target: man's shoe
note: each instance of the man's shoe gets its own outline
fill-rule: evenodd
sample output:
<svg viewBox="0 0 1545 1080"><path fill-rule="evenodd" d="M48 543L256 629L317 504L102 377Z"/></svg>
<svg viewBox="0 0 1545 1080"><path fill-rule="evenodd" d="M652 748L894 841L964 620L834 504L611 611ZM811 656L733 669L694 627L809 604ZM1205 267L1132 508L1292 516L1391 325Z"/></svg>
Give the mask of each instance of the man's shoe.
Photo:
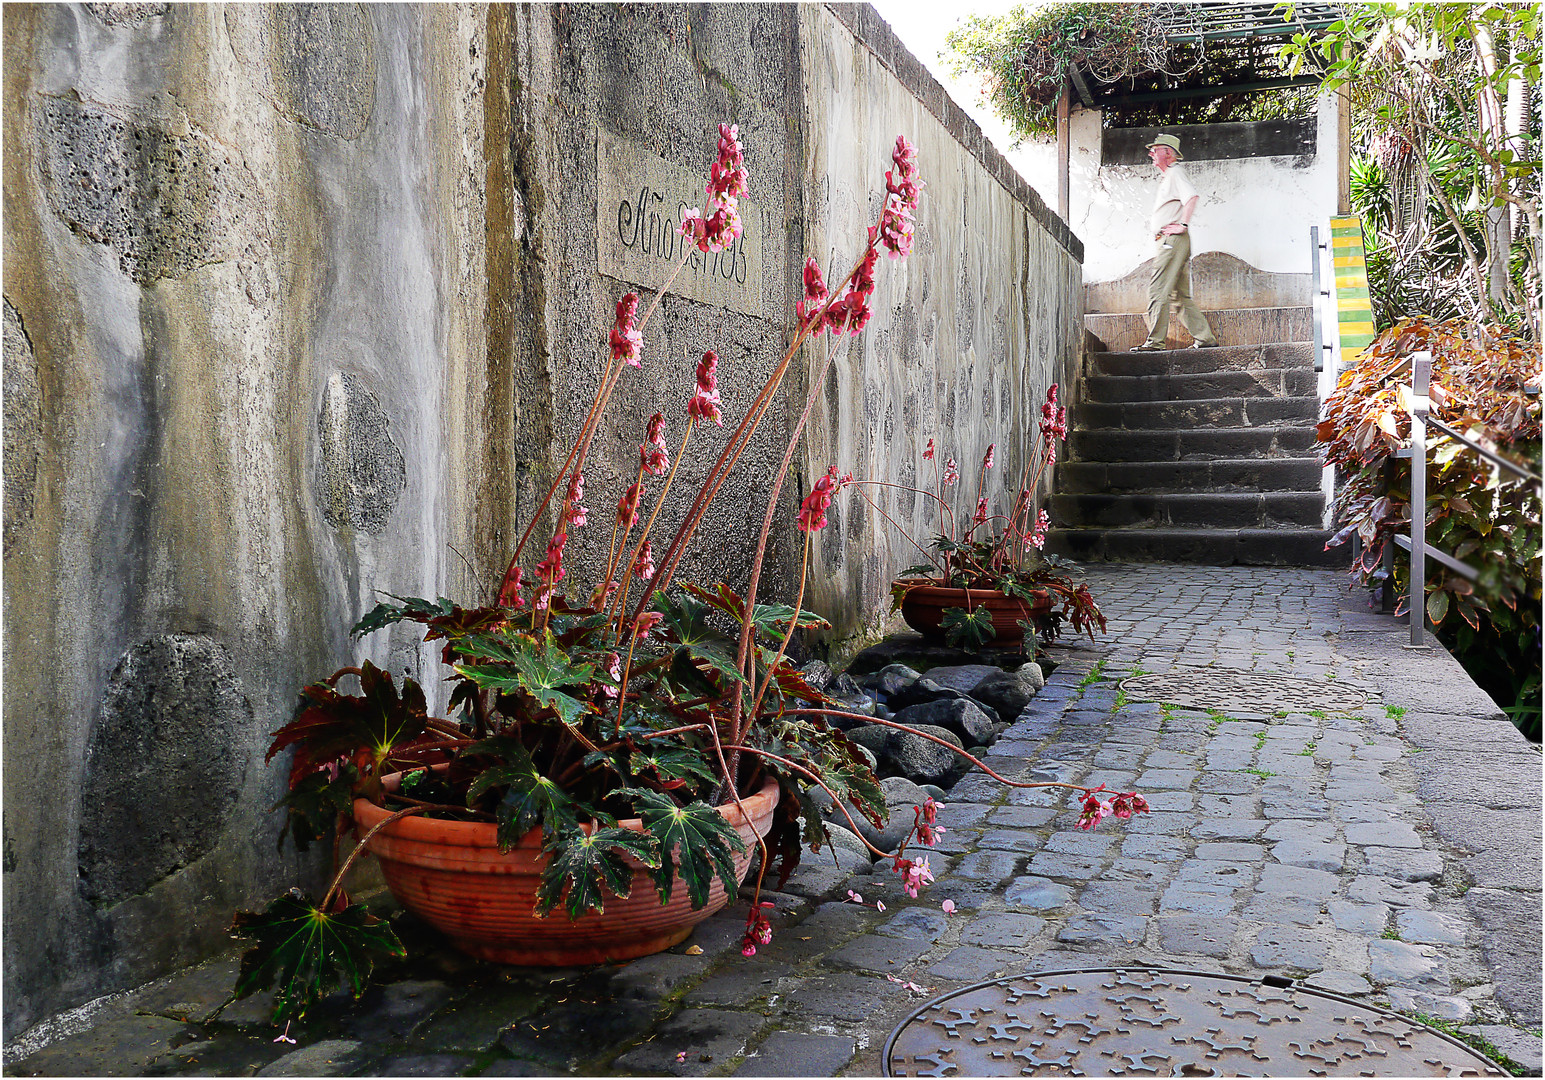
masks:
<svg viewBox="0 0 1545 1080"><path fill-rule="evenodd" d="M1193 349L1199 349L1219 347L1219 342L1215 341L1208 342L1194 341L1190 348Z"/></svg>
<svg viewBox="0 0 1545 1080"><path fill-rule="evenodd" d="M1167 351L1164 346L1151 344L1145 342L1131 348L1129 352L1152 352Z"/></svg>

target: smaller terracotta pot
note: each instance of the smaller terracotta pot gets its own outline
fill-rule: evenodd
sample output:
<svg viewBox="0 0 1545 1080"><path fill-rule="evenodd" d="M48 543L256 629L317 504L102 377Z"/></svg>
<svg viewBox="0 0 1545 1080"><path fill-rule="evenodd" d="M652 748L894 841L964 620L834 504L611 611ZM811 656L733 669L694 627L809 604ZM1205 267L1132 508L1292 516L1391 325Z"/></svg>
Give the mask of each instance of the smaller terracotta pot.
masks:
<svg viewBox="0 0 1545 1080"><path fill-rule="evenodd" d="M1031 621L1034 615L1050 611L1053 605L1051 594L1043 589L1032 590L1035 596L1034 602L1007 595L994 588L969 589L928 584L915 584L905 580L895 583L908 587L900 608L905 623L930 640L943 641L944 635L941 625L945 608L959 608L969 611L985 606L991 614L995 635L989 647L1013 647L1022 644L1024 636L1017 620Z"/></svg>
<svg viewBox="0 0 1545 1080"><path fill-rule="evenodd" d="M505 964L537 966L572 966L621 961L661 951L686 939L696 924L724 907L729 899L716 875L706 907L692 910L685 885L678 876L670 903L662 905L647 871L633 860L635 876L627 899L606 895L604 912L590 912L572 921L560 906L541 918L535 914L537 890L549 857L542 849L542 830L532 830L507 853L500 853L493 823L447 821L412 815L387 825L371 838L367 848L377 857L389 890L404 907L446 935L457 949L475 957ZM741 800L750 816L749 822L733 802L716 808L747 844L747 851L735 857L736 871L742 880L759 850L754 837L767 835L780 794L776 780L769 778L760 791ZM354 800L354 820L361 836L390 812L365 799ZM643 832L640 819L620 820L620 826ZM400 774L382 778L390 791Z"/></svg>

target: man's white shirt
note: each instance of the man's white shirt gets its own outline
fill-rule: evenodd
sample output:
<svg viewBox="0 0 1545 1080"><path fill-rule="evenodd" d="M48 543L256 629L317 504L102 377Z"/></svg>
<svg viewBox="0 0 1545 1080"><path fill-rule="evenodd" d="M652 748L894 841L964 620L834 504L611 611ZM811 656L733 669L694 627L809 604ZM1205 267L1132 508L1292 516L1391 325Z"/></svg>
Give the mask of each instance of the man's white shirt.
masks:
<svg viewBox="0 0 1545 1080"><path fill-rule="evenodd" d="M1155 199L1150 219L1150 231L1155 234L1166 225L1181 222L1185 203L1199 194L1180 169L1178 162L1162 172L1160 184Z"/></svg>

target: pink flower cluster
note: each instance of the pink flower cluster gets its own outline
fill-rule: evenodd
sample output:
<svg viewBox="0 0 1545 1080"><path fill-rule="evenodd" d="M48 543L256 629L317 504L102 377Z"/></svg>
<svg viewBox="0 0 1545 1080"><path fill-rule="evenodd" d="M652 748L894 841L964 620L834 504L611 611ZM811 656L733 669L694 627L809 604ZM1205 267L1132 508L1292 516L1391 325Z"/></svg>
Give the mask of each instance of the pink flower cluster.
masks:
<svg viewBox="0 0 1545 1080"><path fill-rule="evenodd" d="M721 123L717 159L711 168L706 188L708 216L698 209L685 209L678 231L685 238L695 243L700 251L706 253L722 251L736 241L742 233L743 225L738 209L738 199L748 194L748 178L738 137L738 126Z"/></svg>
<svg viewBox="0 0 1545 1080"><path fill-rule="evenodd" d="M581 504L584 496L584 479L582 473L576 472L569 483L563 506L563 516L566 523L577 527L584 526L588 519L588 509Z"/></svg>
<svg viewBox="0 0 1545 1080"><path fill-rule="evenodd" d="M721 426L723 422L720 409L721 400L717 386L716 370L719 360L714 352L706 351L697 366L695 391L688 405L688 416L695 419L710 420Z"/></svg>
<svg viewBox="0 0 1545 1080"><path fill-rule="evenodd" d="M926 185L917 178L916 147L903 136L898 135L892 157L896 169L886 172L887 192L886 208L880 223L880 238L892 258L902 257L910 253L915 231L914 215L918 206L921 189Z"/></svg>
<svg viewBox="0 0 1545 1080"><path fill-rule="evenodd" d="M769 901L760 901L752 906L748 913L746 930L742 942L742 954L747 957L754 956L759 945L764 946L772 941L772 929L765 911L775 905Z"/></svg>
<svg viewBox="0 0 1545 1080"><path fill-rule="evenodd" d="M989 470L994 467L995 453L995 444L990 444L983 459L982 465L984 470Z"/></svg>
<svg viewBox="0 0 1545 1080"><path fill-rule="evenodd" d="M942 480L943 486L952 486L958 483L959 477L955 460L953 457L949 457L946 462L945 471Z"/></svg>
<svg viewBox="0 0 1545 1080"><path fill-rule="evenodd" d="M944 805L937 803L930 795L922 806L914 806L915 817L914 830L920 842L929 847L935 846L939 837L947 832L945 827L936 823L937 811Z"/></svg>
<svg viewBox="0 0 1545 1080"><path fill-rule="evenodd" d="M925 460L933 460L935 456L935 442L933 438L929 438L923 456Z"/></svg>
<svg viewBox="0 0 1545 1080"><path fill-rule="evenodd" d="M974 524L979 525L984 524L988 518L988 500L986 496L979 497L977 506L972 519Z"/></svg>
<svg viewBox="0 0 1545 1080"><path fill-rule="evenodd" d="M801 322L810 324L810 334L818 335L829 330L836 337L847 331L856 334L863 330L872 315L869 300L876 286L875 271L878 257L871 243L854 278L841 298L827 304L830 295L814 257L807 259L804 275L804 299L795 305L797 316Z"/></svg>
<svg viewBox="0 0 1545 1080"><path fill-rule="evenodd" d="M811 492L803 501L797 516L797 527L805 532L813 532L823 528L828 524L824 513L830 506L835 495L847 484L852 482L852 474L847 474L838 478L836 465L828 467L827 473L818 479Z"/></svg>
<svg viewBox="0 0 1545 1080"><path fill-rule="evenodd" d="M1026 545L1040 551L1044 546L1049 525L1049 514L1044 508L1039 511L1038 517L1032 535L1026 539Z"/></svg>
<svg viewBox="0 0 1545 1080"><path fill-rule="evenodd" d="M1058 405L1058 385L1054 383L1048 387L1046 400L1041 407L1042 419L1039 426L1041 436L1045 444L1048 457L1047 467L1055 461L1056 451L1056 442L1066 438L1067 430L1068 411L1066 407Z"/></svg>
<svg viewBox="0 0 1545 1080"><path fill-rule="evenodd" d="M633 366L641 366L640 359L642 344L641 332L637 329L637 318L639 302L638 294L629 292L619 301L616 308L616 318L609 337L613 363L620 359Z"/></svg>
<svg viewBox="0 0 1545 1080"><path fill-rule="evenodd" d="M563 553L567 537L567 533L561 529L549 540L545 557L536 567L535 573L540 585L534 599L535 607L539 610L545 609L555 586L566 574L563 564Z"/></svg>
<svg viewBox="0 0 1545 1080"><path fill-rule="evenodd" d="M633 564L632 571L638 579L645 581L652 580L656 570L652 555L652 547L650 541L645 540Z"/></svg>
<svg viewBox="0 0 1545 1080"><path fill-rule="evenodd" d="M904 894L915 899L919 894L919 889L932 882L934 878L926 856L922 856L915 860L897 855L894 861L894 869L903 876L902 886Z"/></svg>
<svg viewBox="0 0 1545 1080"><path fill-rule="evenodd" d="M642 495L642 489L640 484L636 483L630 486L619 500L617 510L617 527L624 530L628 530L636 523Z"/></svg>
<svg viewBox="0 0 1545 1080"><path fill-rule="evenodd" d="M1105 816L1114 816L1119 819L1128 819L1135 814L1149 811L1149 806L1143 796L1135 792L1118 793L1108 801L1101 800L1097 794L1105 789L1103 784L1097 788L1089 790L1086 794L1082 804L1082 811L1077 823L1078 827L1086 830L1093 829Z"/></svg>
<svg viewBox="0 0 1545 1080"><path fill-rule="evenodd" d="M664 439L664 427L665 421L662 413L656 412L648 422L646 430L646 441L640 445L641 463L644 471L656 476L664 476L669 467L668 448Z"/></svg>

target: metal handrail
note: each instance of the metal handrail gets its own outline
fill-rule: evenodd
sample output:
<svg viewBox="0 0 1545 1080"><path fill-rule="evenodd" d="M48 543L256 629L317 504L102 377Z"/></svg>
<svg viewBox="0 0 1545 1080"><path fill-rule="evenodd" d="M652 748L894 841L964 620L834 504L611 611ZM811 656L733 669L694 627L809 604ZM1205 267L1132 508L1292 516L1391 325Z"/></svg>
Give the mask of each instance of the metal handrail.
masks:
<svg viewBox="0 0 1545 1080"><path fill-rule="evenodd" d="M1411 462L1410 537L1395 535L1394 542L1410 553L1410 648L1426 648L1424 633L1426 613L1425 580L1425 560L1429 557L1473 581L1479 576L1476 569L1426 544L1426 429L1429 425L1495 464L1541 488L1541 477L1497 454L1431 415L1430 382L1432 359L1430 351L1411 354L1412 382L1406 398L1406 408L1411 418L1409 453Z"/></svg>

